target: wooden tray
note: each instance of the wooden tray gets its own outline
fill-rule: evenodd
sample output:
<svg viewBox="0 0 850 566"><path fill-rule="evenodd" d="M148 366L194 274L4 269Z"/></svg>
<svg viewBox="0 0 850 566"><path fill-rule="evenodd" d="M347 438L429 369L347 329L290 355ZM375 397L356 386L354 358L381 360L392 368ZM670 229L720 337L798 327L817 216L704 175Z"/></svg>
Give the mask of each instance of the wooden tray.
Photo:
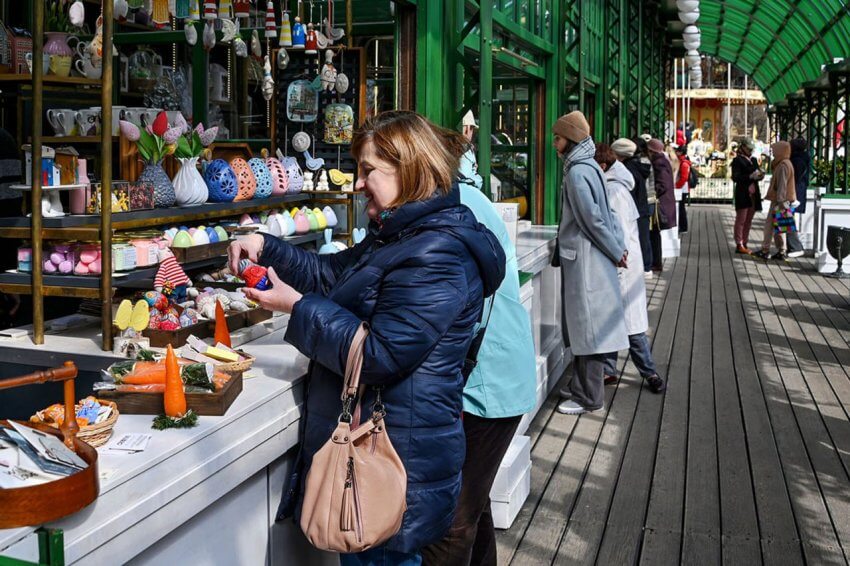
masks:
<svg viewBox="0 0 850 566"><path fill-rule="evenodd" d="M215 329L215 321L205 320L196 324L173 331L145 329L142 334L149 339L151 347L163 348L170 344L175 348L185 345L189 336L193 335L201 339L213 337ZM260 308L247 311L230 313L226 317L228 328L230 332L265 321L272 317L272 311Z"/></svg>
<svg viewBox="0 0 850 566"><path fill-rule="evenodd" d="M216 416L224 415L237 396L241 393L243 385L242 373L238 373L232 376L222 390L214 393L186 393L187 406L199 415ZM135 414L158 415L164 413L163 393L124 392L103 390L98 392L98 397L110 400L117 404L121 413L126 414Z"/></svg>
<svg viewBox="0 0 850 566"><path fill-rule="evenodd" d="M172 247L171 250L179 263L195 262L197 261L226 256L230 241L222 241L209 244L192 246L184 248L178 247Z"/></svg>
<svg viewBox="0 0 850 566"><path fill-rule="evenodd" d="M64 478L36 486L6 489L0 489L0 529L15 528L40 525L80 511L95 500L99 493L99 487L96 450L78 438L74 440L76 453L88 464L87 468ZM26 425L61 438L61 433L47 425L32 423L21 423ZM0 421L0 425L8 426L8 421ZM241 390L241 375L239 385Z"/></svg>

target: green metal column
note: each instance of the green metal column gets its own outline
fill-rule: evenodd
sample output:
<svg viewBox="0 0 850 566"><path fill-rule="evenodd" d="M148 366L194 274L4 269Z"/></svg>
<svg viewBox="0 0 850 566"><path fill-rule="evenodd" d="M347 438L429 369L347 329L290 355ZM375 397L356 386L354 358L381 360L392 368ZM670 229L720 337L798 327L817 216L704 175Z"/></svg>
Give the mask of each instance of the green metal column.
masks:
<svg viewBox="0 0 850 566"><path fill-rule="evenodd" d="M480 41L479 102L479 132L478 163L479 173L483 180L483 191L488 197L493 198L490 185L491 167L491 145L489 141L492 130L493 72L493 7L491 2L484 0L480 1Z"/></svg>
<svg viewBox="0 0 850 566"><path fill-rule="evenodd" d="M449 70L446 61L448 50L443 40L443 18L447 0L429 0L425 2L417 2L417 61L418 79L416 83L416 107L417 111L438 124L442 124L446 102L443 98L445 80Z"/></svg>
<svg viewBox="0 0 850 566"><path fill-rule="evenodd" d="M556 49L555 54L547 59L545 64L546 76L555 80L547 80L544 86L546 102L546 118L544 122L545 133L541 137L546 140L552 139L551 126L564 111L564 107L566 68L566 54L567 46L564 40L567 21L566 11L568 9L565 2L555 1L552 6L552 21L551 40ZM547 224L558 224L560 217L560 193L562 178L562 163L549 142L539 149L544 152L544 217L537 220Z"/></svg>

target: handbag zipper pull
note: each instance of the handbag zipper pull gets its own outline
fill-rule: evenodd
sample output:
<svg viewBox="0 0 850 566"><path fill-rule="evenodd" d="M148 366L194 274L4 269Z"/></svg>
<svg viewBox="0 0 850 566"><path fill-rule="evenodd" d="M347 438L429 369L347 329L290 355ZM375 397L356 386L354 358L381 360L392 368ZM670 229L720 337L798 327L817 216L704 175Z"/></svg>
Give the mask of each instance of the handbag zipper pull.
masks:
<svg viewBox="0 0 850 566"><path fill-rule="evenodd" d="M344 532L349 532L354 530L355 511L354 506L354 497L353 492L354 474L353 469L354 465L353 458L349 457L347 467L347 472L342 500L340 529Z"/></svg>

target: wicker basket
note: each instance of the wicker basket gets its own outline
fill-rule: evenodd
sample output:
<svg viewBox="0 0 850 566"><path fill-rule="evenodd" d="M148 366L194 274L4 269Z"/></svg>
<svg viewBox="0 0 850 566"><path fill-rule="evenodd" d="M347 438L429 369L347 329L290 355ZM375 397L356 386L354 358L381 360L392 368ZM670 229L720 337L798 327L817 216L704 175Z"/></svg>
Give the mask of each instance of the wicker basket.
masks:
<svg viewBox="0 0 850 566"><path fill-rule="evenodd" d="M215 369L228 374L232 376L243 373L251 368L255 360L255 357L251 356L243 351L239 350L233 350L247 359L236 362L216 364Z"/></svg>
<svg viewBox="0 0 850 566"><path fill-rule="evenodd" d="M95 448L101 446L107 442L111 436L113 428L118 418L119 414L118 406L114 402L98 399L99 404L112 407L112 411L109 417L104 421L98 424L81 427L79 431L76 435L78 439L83 441ZM42 423L57 429L60 426L56 423Z"/></svg>

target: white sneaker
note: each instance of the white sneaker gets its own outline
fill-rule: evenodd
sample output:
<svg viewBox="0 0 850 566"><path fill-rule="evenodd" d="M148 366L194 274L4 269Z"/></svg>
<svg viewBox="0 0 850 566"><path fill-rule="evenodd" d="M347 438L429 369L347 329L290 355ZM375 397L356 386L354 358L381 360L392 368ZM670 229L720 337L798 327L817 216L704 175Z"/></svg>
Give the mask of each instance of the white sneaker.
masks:
<svg viewBox="0 0 850 566"><path fill-rule="evenodd" d="M597 409L588 409L572 400L567 400L560 403L557 409L559 413L566 414L572 414L577 415L585 413L591 413L602 410L605 407L601 407Z"/></svg>
<svg viewBox="0 0 850 566"><path fill-rule="evenodd" d="M797 251L791 251L787 253L787 256L793 258L800 257L804 256L805 252L804 250L799 250Z"/></svg>
<svg viewBox="0 0 850 566"><path fill-rule="evenodd" d="M653 279L653 272L651 271L645 271L644 274L645 280L649 280Z"/></svg>

